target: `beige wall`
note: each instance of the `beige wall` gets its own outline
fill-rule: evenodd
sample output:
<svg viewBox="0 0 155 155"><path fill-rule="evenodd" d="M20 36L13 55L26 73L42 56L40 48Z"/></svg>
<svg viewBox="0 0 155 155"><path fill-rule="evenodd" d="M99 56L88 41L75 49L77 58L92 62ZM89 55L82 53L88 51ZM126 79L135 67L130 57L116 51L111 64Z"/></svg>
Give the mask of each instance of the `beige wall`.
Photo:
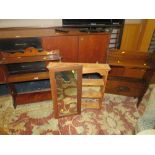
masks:
<svg viewBox="0 0 155 155"><path fill-rule="evenodd" d="M125 22L125 24L138 24L142 22L142 19L126 19Z"/></svg>
<svg viewBox="0 0 155 155"><path fill-rule="evenodd" d="M58 26L62 26L62 20L60 19L0 19L0 28L7 27L49 27Z"/></svg>

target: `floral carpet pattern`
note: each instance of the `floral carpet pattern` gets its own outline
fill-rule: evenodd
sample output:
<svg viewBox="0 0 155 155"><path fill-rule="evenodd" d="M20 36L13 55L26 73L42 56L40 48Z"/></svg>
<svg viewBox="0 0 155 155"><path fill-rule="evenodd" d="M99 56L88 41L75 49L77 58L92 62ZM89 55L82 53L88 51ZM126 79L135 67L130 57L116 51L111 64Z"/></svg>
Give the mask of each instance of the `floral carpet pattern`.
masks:
<svg viewBox="0 0 155 155"><path fill-rule="evenodd" d="M56 135L97 135L107 135L134 134L135 126L139 117L139 114L136 106L137 100L131 97L120 96L108 94L105 94L105 99L103 103L103 108L102 110L83 108L81 114L82 115L77 115L55 119L53 115L53 109L51 101L47 101L35 103L24 105L18 105L16 109L13 109L11 96L0 96L0 127L5 128L8 134L29 135L33 134L38 135L38 134L45 135L49 134Z"/></svg>

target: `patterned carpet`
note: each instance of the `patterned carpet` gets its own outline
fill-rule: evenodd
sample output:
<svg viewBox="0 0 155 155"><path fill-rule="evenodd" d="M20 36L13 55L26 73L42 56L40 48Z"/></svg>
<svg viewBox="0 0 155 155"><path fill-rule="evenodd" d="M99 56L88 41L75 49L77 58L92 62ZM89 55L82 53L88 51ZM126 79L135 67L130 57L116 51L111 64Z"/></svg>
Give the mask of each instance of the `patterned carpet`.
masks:
<svg viewBox="0 0 155 155"><path fill-rule="evenodd" d="M58 119L53 118L53 110L51 101L47 101L18 106L15 110L12 105L12 101L10 96L0 96L0 127L5 128L9 134L18 134L22 135L39 134L52 134L57 135L61 134L66 135L74 134L95 135L107 135L134 134L135 127L139 114L137 110L136 105L137 99L130 97L121 96L106 94L105 96L104 107L102 110L92 109L87 108L83 109L81 115L77 115Z"/></svg>

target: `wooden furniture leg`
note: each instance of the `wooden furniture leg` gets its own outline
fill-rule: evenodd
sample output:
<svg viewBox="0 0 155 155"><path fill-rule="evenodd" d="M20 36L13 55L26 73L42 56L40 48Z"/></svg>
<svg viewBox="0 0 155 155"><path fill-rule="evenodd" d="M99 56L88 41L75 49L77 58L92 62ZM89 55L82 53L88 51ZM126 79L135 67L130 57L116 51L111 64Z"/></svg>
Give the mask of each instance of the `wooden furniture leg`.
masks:
<svg viewBox="0 0 155 155"><path fill-rule="evenodd" d="M13 101L13 105L15 109L17 105L16 100L17 92L15 87L13 83L8 83L7 86L8 86L9 92L11 94Z"/></svg>
<svg viewBox="0 0 155 155"><path fill-rule="evenodd" d="M103 106L103 102L102 104L104 98L105 90L107 80L108 72L104 71L105 72L103 76L102 74L103 78L102 76L104 85L102 86L101 86L100 90L102 97L101 95L100 104L100 110Z"/></svg>

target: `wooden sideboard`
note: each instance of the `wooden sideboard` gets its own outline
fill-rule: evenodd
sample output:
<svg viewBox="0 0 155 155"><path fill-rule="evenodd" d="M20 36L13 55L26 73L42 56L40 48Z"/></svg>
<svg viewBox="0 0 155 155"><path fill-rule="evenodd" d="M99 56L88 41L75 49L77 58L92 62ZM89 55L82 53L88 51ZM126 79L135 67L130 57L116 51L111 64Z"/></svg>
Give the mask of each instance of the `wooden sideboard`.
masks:
<svg viewBox="0 0 155 155"><path fill-rule="evenodd" d="M105 63L106 61L106 59L107 55L106 55L108 48L109 41L110 37L109 34L78 34L80 35L72 36L67 36L67 35L56 37L43 37L42 40L42 45L44 50L60 49L60 53L63 62L77 62L96 63L96 62Z"/></svg>

